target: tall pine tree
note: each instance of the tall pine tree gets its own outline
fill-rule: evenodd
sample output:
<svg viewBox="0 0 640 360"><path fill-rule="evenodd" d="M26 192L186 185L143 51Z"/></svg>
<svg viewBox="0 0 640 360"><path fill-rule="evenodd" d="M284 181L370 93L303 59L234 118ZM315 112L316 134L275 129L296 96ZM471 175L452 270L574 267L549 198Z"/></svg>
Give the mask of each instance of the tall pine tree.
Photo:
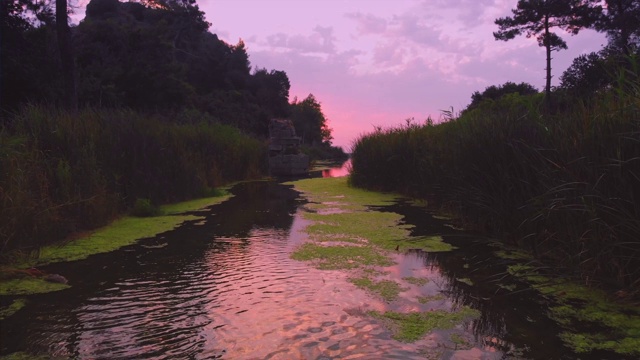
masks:
<svg viewBox="0 0 640 360"><path fill-rule="evenodd" d="M527 38L536 36L539 46L546 48L546 84L545 88L547 105L550 101L551 85L551 52L567 48L566 42L550 29L559 28L572 34L576 34L589 23L597 0L519 0L516 9L512 9L513 17L496 18L495 22L499 27L499 31L493 33L496 40L508 41L523 33Z"/></svg>

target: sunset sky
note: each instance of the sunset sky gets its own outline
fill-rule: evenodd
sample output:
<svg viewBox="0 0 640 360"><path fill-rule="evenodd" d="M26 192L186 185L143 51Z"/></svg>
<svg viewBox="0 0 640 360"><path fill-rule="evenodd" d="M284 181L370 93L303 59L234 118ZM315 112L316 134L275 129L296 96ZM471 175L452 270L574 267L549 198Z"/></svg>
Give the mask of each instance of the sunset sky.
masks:
<svg viewBox="0 0 640 360"><path fill-rule="evenodd" d="M511 14L510 10L516 6L517 0L197 0L211 25L210 30L224 40L236 44L241 37L247 46L252 66L286 71L291 83L291 97L303 98L312 92L320 102L334 132L334 144L348 148L358 135L373 130L373 125L390 126L402 123L410 116L422 122L430 115L437 121L441 109L461 110L469 103L472 92L509 81L530 83L540 89L544 86L545 54L535 40L522 37L506 42L494 40L492 32L497 31L494 19ZM564 35L570 49L553 54L554 85L560 76L578 54L599 50L606 41L603 35L592 31L584 31L576 36Z"/></svg>
<svg viewBox="0 0 640 360"><path fill-rule="evenodd" d="M373 125L386 127L402 123L410 116L422 123L429 115L437 121L443 108L459 112L469 103L472 92L509 81L530 83L540 89L544 86L545 54L534 39L520 37L508 42L494 40L492 32L497 31L494 19L511 14L510 10L516 6L517 0L196 0L211 25L210 31L229 43L236 44L241 37L247 45L251 66L286 71L291 83L290 100L295 96L302 99L312 92L320 102L333 130L334 144L349 150L354 138L373 129ZM606 40L602 34L586 30L575 36L562 34L570 49L553 53L553 84L557 85L559 77L577 55L599 50Z"/></svg>

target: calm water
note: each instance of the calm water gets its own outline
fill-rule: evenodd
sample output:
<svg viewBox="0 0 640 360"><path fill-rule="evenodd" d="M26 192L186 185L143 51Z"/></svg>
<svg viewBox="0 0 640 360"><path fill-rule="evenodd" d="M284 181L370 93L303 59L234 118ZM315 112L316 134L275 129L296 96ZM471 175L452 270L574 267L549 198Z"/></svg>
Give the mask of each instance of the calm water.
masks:
<svg viewBox="0 0 640 360"><path fill-rule="evenodd" d="M3 322L0 335L2 354L20 351L63 358L100 359L419 359L430 358L459 359L504 359L508 358L563 359L577 358L557 341L555 325L546 318L542 300L530 291L504 291L497 286L504 273L504 264L491 256L491 249L476 237L456 230L405 203L378 210L403 213L406 223L416 224L415 234L439 234L462 249L450 253L430 254L418 251L395 255L398 264L385 269L394 277L429 277L430 283L405 291L399 300L388 304L349 284L345 272L316 270L304 263L291 260L288 254L306 238L300 231L306 224L297 208L304 202L292 188L273 182L257 182L238 185L233 190L236 197L205 212L206 220L188 223L175 230L113 253L94 256L85 261L50 266L45 270L65 275L74 287L61 292L30 297L29 306ZM457 349L445 344L452 331L437 331L417 343L405 344L392 340L391 335L380 323L361 315L368 310L424 311L431 309L452 309L466 304L482 311L482 317L459 328L469 346ZM417 295L445 295L442 299L425 304L415 302ZM461 282L464 277L473 280L474 287Z"/></svg>

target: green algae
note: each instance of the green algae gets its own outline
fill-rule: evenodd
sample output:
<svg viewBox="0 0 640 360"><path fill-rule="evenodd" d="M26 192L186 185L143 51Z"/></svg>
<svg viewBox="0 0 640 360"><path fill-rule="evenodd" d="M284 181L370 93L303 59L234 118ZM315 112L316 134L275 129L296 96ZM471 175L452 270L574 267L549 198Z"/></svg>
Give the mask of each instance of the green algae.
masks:
<svg viewBox="0 0 640 360"><path fill-rule="evenodd" d="M417 299L419 303L424 304L425 304L432 301L440 301L445 299L445 296L442 294L434 294L436 295L422 296L418 296Z"/></svg>
<svg viewBox="0 0 640 360"><path fill-rule="evenodd" d="M407 290L401 287L397 282L389 280L384 280L376 281L371 279L367 277L363 277L359 278L353 278L348 280L358 287L366 290L370 292L378 295L384 300L388 302L392 302L398 298L400 292Z"/></svg>
<svg viewBox="0 0 640 360"><path fill-rule="evenodd" d="M348 181L347 177L339 177L337 178L319 178L299 180L294 182L286 183L287 184L294 185L296 189L302 192L309 197L311 201L319 203L330 201L338 201L348 203L351 208L365 210L367 206L378 206L391 205L397 200L398 196L394 194L374 192L348 186Z"/></svg>
<svg viewBox="0 0 640 360"><path fill-rule="evenodd" d="M68 360L68 357L53 357L46 355L36 355L24 352L16 352L6 355L0 356L0 360L56 360L60 359L60 360L64 359Z"/></svg>
<svg viewBox="0 0 640 360"><path fill-rule="evenodd" d="M291 258L300 261L313 261L315 266L320 269L326 270L349 269L353 269L365 266L388 266L394 263L378 250L370 246L323 246L312 243L305 243L298 248L292 253Z"/></svg>
<svg viewBox="0 0 640 360"><path fill-rule="evenodd" d="M164 215L144 218L127 216L116 220L108 226L99 229L85 237L71 241L61 245L51 245L40 248L38 259L29 259L16 266L22 268L66 261L82 260L93 254L109 252L134 243L139 239L151 237L167 231L172 230L185 221L201 219L202 217L191 215L181 215L181 213L200 210L204 208L227 200L231 195L227 195L218 197L198 199L180 203L162 206L161 210Z"/></svg>
<svg viewBox="0 0 640 360"><path fill-rule="evenodd" d="M454 312L449 312L442 310L423 312L418 312L402 313L391 311L382 313L375 311L368 312L369 316L382 320L389 328L392 331L394 339L405 342L413 342L420 339L430 332L437 329L450 329L460 324L465 321L479 317L480 313L476 310L466 307L464 307Z"/></svg>
<svg viewBox="0 0 640 360"><path fill-rule="evenodd" d="M557 305L549 307L549 316L557 322L564 330L560 336L564 343L578 353L589 352L595 350L605 350L626 355L640 355L640 307L623 304L610 299L603 291L562 279L552 279L539 273L538 269L528 264L515 264L508 267L508 272L513 275L529 282L531 286Z"/></svg>
<svg viewBox="0 0 640 360"><path fill-rule="evenodd" d="M474 284L472 280L468 278L456 278L456 281L463 283L470 286L473 286Z"/></svg>
<svg viewBox="0 0 640 360"><path fill-rule="evenodd" d="M302 215L307 219L313 221L305 230L314 241L334 241L338 239L350 242L367 242L387 250L421 249L425 251L448 251L454 249L439 236L410 237L410 230L413 226L401 224L402 216L396 213L374 211L370 210L370 206L380 206L393 204L398 198L395 194L380 193L349 187L346 176L340 178L324 178L300 180L289 184L293 184L297 190L301 191L312 203L310 207L316 212L306 212Z"/></svg>
<svg viewBox="0 0 640 360"><path fill-rule="evenodd" d="M450 335L451 342L454 344L454 350L470 349L473 347L472 343L466 338L464 336L457 333L454 333Z"/></svg>
<svg viewBox="0 0 640 360"><path fill-rule="evenodd" d="M63 290L69 288L70 286L66 284L49 282L39 278L26 277L15 279L5 280L0 282L0 295L27 295L45 293Z"/></svg>
<svg viewBox="0 0 640 360"><path fill-rule="evenodd" d="M426 278L408 277L403 277L402 279L410 284L416 285L417 286L421 286L426 285L429 281L430 280Z"/></svg>
<svg viewBox="0 0 640 360"><path fill-rule="evenodd" d="M26 304L26 299L20 298L12 301L12 303L8 306L0 308L0 320L4 320L6 318L14 314L24 307Z"/></svg>

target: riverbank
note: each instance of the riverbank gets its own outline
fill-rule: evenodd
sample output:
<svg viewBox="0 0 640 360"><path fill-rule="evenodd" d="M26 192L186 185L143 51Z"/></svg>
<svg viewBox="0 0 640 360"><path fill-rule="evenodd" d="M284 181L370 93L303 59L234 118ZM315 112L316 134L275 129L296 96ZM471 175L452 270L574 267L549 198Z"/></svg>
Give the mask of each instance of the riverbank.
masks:
<svg viewBox="0 0 640 360"><path fill-rule="evenodd" d="M91 255L113 251L125 246L130 245L141 239L152 237L175 228L186 221L196 221L204 218L198 215L198 211L227 200L232 196L224 190L220 196L197 199L179 203L161 206L159 210L161 215L150 217L140 217L126 216L118 219L106 226L67 242L48 245L41 248L37 257L26 256L22 258L17 258L0 270L0 296L6 296L29 295L67 289L71 284L49 282L41 277L35 277L21 271L30 268L42 266L54 263L79 260L85 259Z"/></svg>
<svg viewBox="0 0 640 360"><path fill-rule="evenodd" d="M456 217L464 228L489 234L511 246L518 246L557 272L576 278L579 282L625 295L629 298L640 298L640 208L640 140L640 99L636 93L608 92L588 103L566 102L553 114L545 113L541 97L510 95L466 112L459 117L436 125L408 123L404 126L376 131L359 138L355 143L352 155L352 180L354 185L365 188L393 191L428 200L431 205Z"/></svg>
<svg viewBox="0 0 640 360"><path fill-rule="evenodd" d="M126 110L103 110L86 109L72 113L42 106L27 106L15 114L4 118L0 130L0 195L0 240L0 256L4 262L11 251L16 250L28 253L37 253L39 248L62 240L75 233L96 229L129 212L141 204L152 210L157 206L215 194L216 188L237 181L261 178L266 172L266 147L263 142L242 133L238 129L220 124L210 117L176 119L157 114L147 114Z"/></svg>

